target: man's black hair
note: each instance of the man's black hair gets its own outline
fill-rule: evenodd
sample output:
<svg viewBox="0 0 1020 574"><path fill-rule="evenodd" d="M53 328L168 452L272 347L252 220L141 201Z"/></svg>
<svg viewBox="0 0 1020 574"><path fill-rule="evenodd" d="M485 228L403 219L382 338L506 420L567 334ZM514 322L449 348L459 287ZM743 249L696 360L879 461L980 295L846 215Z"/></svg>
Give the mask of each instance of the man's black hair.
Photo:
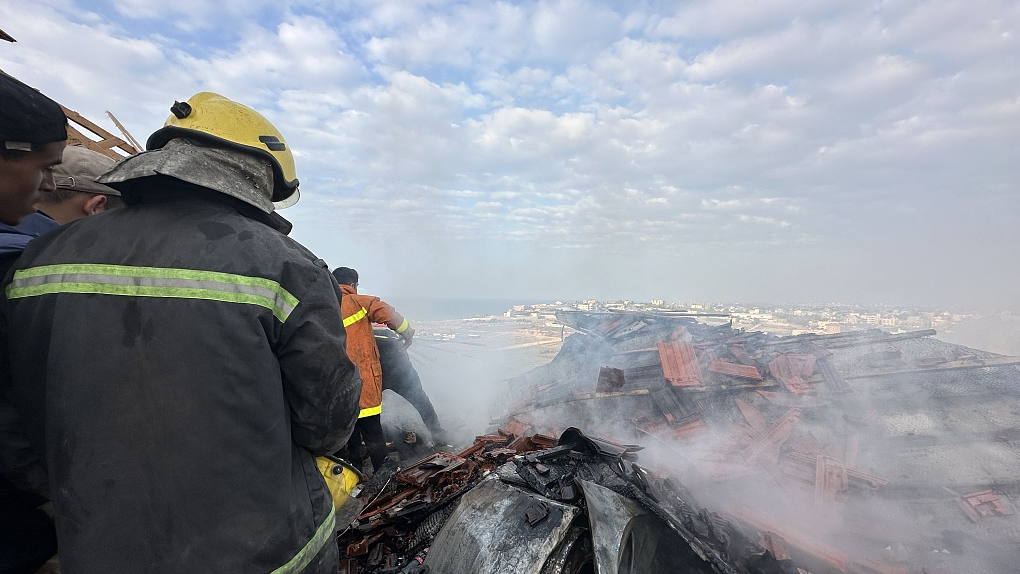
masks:
<svg viewBox="0 0 1020 574"><path fill-rule="evenodd" d="M339 267L331 271L339 284L344 285L355 285L359 279L358 272L354 269L346 267Z"/></svg>

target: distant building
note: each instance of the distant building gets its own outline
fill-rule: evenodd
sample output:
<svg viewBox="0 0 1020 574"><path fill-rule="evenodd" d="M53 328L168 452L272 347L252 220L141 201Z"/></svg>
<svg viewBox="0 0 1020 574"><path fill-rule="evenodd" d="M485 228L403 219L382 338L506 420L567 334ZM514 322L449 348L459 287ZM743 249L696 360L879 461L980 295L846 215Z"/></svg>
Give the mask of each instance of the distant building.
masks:
<svg viewBox="0 0 1020 574"><path fill-rule="evenodd" d="M820 322L819 327L823 332L825 334L836 334L842 332L842 325L837 322L833 322Z"/></svg>

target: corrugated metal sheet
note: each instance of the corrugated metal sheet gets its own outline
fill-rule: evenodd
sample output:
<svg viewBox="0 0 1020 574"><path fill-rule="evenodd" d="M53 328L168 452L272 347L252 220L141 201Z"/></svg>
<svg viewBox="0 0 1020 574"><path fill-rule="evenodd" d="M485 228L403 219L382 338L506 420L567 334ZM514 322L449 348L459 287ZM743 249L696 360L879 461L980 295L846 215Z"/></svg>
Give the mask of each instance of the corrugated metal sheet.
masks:
<svg viewBox="0 0 1020 574"><path fill-rule="evenodd" d="M681 387L703 386L703 375L695 353L693 345L687 342L671 341L673 342L659 342L657 346L663 368L664 377L674 386Z"/></svg>
<svg viewBox="0 0 1020 574"><path fill-rule="evenodd" d="M709 364L708 369L711 372L738 377L761 381L763 378L756 367L748 365L743 365L734 363L720 359L715 359Z"/></svg>

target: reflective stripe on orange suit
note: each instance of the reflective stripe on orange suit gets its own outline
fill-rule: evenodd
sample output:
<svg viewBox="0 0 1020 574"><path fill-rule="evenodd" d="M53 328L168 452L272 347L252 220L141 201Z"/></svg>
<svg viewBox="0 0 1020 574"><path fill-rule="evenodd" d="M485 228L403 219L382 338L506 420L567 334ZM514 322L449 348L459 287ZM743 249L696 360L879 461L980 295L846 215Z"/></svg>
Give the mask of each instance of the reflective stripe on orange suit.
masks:
<svg viewBox="0 0 1020 574"><path fill-rule="evenodd" d="M356 293L352 287L347 285L339 285L343 295L341 302L341 309L347 334L347 353L359 369L363 383L360 401L361 410L359 418L380 414L382 397L382 375L372 323L386 324L389 328L399 333L405 331L408 327L407 320L392 307L377 297Z"/></svg>

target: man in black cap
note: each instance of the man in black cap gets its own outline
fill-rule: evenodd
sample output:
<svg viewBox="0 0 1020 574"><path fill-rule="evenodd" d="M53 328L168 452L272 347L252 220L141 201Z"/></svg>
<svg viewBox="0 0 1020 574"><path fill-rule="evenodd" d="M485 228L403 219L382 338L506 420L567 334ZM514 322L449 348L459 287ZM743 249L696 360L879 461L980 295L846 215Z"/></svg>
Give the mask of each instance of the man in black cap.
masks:
<svg viewBox="0 0 1020 574"><path fill-rule="evenodd" d="M41 198L41 193L55 189L52 168L61 162L66 140L66 118L60 105L35 90L0 71L0 228L16 231L13 227L35 211L33 204ZM4 456L0 463L0 572L32 572L56 552L55 534L51 520L36 507L45 500L35 492L45 492L46 477L18 430L17 414L11 405L4 400L0 402L0 439ZM7 479L15 474L19 477L16 487Z"/></svg>
<svg viewBox="0 0 1020 574"><path fill-rule="evenodd" d="M34 211L33 204L40 199L42 192L54 190L52 168L61 162L67 136L66 127L67 121L60 105L39 92L8 75L0 73L0 167L0 224L17 225L21 219Z"/></svg>

